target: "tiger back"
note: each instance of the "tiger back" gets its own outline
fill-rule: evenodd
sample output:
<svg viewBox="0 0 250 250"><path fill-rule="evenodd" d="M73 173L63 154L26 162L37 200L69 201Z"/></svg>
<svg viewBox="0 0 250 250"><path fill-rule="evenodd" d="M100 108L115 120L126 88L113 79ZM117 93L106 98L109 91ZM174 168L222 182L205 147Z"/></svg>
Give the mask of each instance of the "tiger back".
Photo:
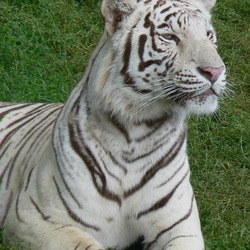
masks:
<svg viewBox="0 0 250 250"><path fill-rule="evenodd" d="M1 138L1 194L5 199L0 211L4 224L5 240L21 240L32 249L79 249L98 250L111 248L123 249L140 239L145 250L169 249L203 250L204 245L195 197L189 180L190 172L186 148L187 136L187 117L191 114L210 114L217 109L219 96L223 95L226 87L225 66L217 52L216 36L210 21L210 12L215 3L215 0L169 0L103 0L101 10L104 21L105 29L98 45L90 59L82 79L74 89L65 104L29 105L21 104L13 107L3 104Z"/></svg>
<svg viewBox="0 0 250 250"><path fill-rule="evenodd" d="M18 191L22 184L22 176L31 170L38 162L48 145L48 144L52 137L52 132L55 121L61 108L62 104L29 104L0 103L0 139L1 137L0 146L1 163L0 182L1 186L0 199L1 200L0 207L0 224L1 226L6 214L9 206L14 196Z"/></svg>

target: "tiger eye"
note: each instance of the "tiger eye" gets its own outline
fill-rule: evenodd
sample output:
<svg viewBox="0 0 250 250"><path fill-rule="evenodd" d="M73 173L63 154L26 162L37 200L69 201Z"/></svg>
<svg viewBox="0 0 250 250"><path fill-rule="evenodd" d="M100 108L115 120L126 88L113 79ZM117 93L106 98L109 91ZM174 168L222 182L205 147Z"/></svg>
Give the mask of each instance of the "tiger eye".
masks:
<svg viewBox="0 0 250 250"><path fill-rule="evenodd" d="M159 36L161 37L159 38L164 38L160 40L169 41L173 41L178 45L180 42L180 40L176 35L167 33Z"/></svg>

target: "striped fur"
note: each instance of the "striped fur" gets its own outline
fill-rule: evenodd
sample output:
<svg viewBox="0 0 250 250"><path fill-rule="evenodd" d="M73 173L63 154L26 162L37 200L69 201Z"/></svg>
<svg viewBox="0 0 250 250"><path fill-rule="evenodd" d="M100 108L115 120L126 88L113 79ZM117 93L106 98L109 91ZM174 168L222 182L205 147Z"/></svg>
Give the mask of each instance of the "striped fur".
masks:
<svg viewBox="0 0 250 250"><path fill-rule="evenodd" d="M215 1L185 0L176 1L158 0L103 0L102 13L105 23L105 31L89 62L83 78L73 91L64 106L60 104L18 104L4 103L0 105L0 170L1 192L0 221L4 226L5 240L22 240L33 249L53 250L57 249L98 250L112 248L123 249L140 239L146 250L172 249L203 250L204 246L195 198L189 180L190 172L186 150L187 132L186 120L189 114L208 114L216 110L218 96L223 94L226 82L224 65L216 50L216 38L210 22L210 11Z"/></svg>

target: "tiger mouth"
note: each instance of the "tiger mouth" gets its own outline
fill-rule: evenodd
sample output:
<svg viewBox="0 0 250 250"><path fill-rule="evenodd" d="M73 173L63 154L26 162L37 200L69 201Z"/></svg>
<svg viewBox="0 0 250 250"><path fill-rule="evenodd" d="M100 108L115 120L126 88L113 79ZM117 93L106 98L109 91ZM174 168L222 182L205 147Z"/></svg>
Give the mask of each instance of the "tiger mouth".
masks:
<svg viewBox="0 0 250 250"><path fill-rule="evenodd" d="M199 93L196 95L194 96L197 97L204 98L214 95L218 97L220 96L220 94L216 92L213 88L211 88L205 91L206 92Z"/></svg>

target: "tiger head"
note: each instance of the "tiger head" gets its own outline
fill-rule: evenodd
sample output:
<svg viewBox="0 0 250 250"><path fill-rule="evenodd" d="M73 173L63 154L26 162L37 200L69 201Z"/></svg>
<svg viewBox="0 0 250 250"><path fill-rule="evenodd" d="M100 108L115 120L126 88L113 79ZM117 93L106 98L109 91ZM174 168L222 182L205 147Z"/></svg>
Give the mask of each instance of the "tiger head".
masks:
<svg viewBox="0 0 250 250"><path fill-rule="evenodd" d="M153 109L160 113L170 109L183 109L186 113L203 114L208 114L216 110L218 103L218 97L225 92L225 66L217 51L216 35L210 21L210 12L216 2L214 0L104 0L102 6L102 13L105 24L105 30L109 37L112 50L112 63L109 67L109 78L113 86L120 85L113 88L111 96L116 100L117 108L122 100L126 99L127 103L123 102L124 109L132 110L136 107L149 113Z"/></svg>

